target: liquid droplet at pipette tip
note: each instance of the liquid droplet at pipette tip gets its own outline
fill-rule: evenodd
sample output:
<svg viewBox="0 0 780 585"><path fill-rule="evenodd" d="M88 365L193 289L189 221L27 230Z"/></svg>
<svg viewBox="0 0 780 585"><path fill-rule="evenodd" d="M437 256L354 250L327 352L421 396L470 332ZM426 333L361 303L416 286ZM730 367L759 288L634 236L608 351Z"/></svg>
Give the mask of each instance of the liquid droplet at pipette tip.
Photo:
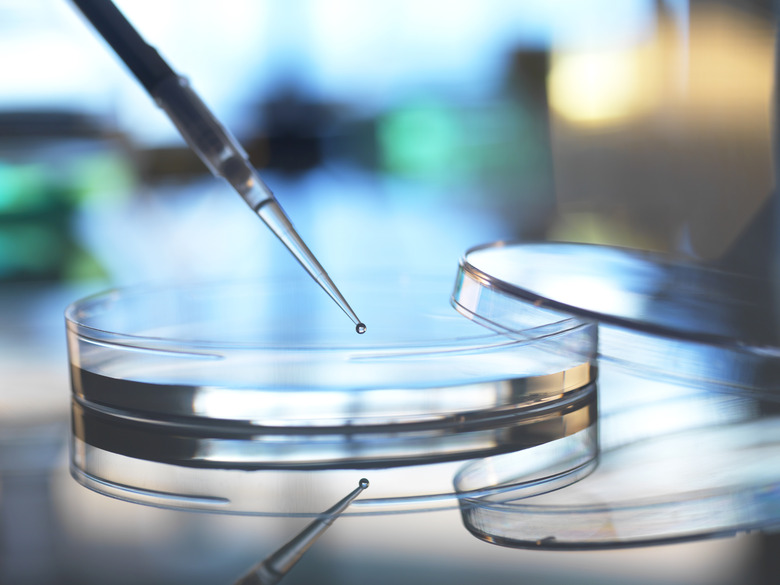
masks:
<svg viewBox="0 0 780 585"><path fill-rule="evenodd" d="M358 322L355 328L357 333L359 334L363 334L365 333L367 328L365 324L361 322Z"/></svg>

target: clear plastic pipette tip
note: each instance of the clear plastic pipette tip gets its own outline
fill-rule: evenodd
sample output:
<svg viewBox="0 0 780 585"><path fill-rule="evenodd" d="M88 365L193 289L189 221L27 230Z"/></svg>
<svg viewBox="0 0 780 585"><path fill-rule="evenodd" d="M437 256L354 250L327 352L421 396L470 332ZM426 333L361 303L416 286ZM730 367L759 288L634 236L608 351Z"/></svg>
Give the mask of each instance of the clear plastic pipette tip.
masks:
<svg viewBox="0 0 780 585"><path fill-rule="evenodd" d="M270 190L246 158L232 157L225 161L220 167L218 172L232 185L266 225L279 239L321 288L327 293L355 324L359 334L365 332L365 327L317 259L304 242L295 229L290 220Z"/></svg>
<svg viewBox="0 0 780 585"><path fill-rule="evenodd" d="M357 487L344 498L323 513L303 530L286 544L250 570L248 574L233 585L275 585L287 574L303 555L332 523L340 516L358 495L369 486L369 481L365 478L360 478Z"/></svg>
<svg viewBox="0 0 780 585"><path fill-rule="evenodd" d="M357 333L364 333L366 329L334 283L297 233L271 191L265 184L249 161L245 151L230 133L220 124L183 77L173 75L156 86L153 95L158 104L163 108L180 131L190 147L195 151L214 175L224 177L281 241L310 275L347 315L355 323Z"/></svg>
<svg viewBox="0 0 780 585"><path fill-rule="evenodd" d="M291 222L274 197L270 197L255 207L255 212L277 236L315 281L337 304L355 324L357 333L363 334L367 328L360 320L319 262L295 230Z"/></svg>

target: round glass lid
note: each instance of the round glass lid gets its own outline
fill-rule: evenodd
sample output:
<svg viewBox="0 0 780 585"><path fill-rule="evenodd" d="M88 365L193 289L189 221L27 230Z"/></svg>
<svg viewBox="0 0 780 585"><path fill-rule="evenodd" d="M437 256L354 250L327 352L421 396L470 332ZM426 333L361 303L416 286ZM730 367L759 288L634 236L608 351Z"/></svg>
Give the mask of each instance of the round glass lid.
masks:
<svg viewBox="0 0 780 585"><path fill-rule="evenodd" d="M777 395L780 384L780 328L777 287L773 280L726 271L704 264L674 260L658 254L604 246L562 243L499 243L471 249L462 260L452 302L463 314L499 330L509 327L523 327L526 321L517 317L532 308L588 320L600 323L600 357L624 364L639 373L663 374L718 388L748 390L770 396Z"/></svg>
<svg viewBox="0 0 780 585"><path fill-rule="evenodd" d="M497 244L471 249L462 261L452 298L454 306L463 314L497 331L519 330L546 311L549 321L588 320L598 324L599 382L599 452L595 471L564 489L537 494L524 488L526 479L506 462L513 454L492 455L465 464L454 480L456 488L464 494L489 482L496 486L492 493L460 499L463 522L474 535L489 542L523 548L576 549L624 547L726 535L778 526L777 487L780 483L780 441L776 401L780 395L780 356L774 282L701 264L676 261L660 255L618 248L562 243Z"/></svg>
<svg viewBox="0 0 780 585"><path fill-rule="evenodd" d="M74 303L66 312L73 395L72 471L79 482L108 495L155 505L252 514L318 514L334 501L334 494L366 475L372 486L349 510L366 512L456 506L452 478L463 462L494 454L547 448L538 474L553 465L559 482L571 471L582 476L582 467L596 455L595 336L591 323L540 321L519 335L491 331L462 317L447 304L452 278L362 279L343 288L369 329L361 336L327 296L304 280L139 288L111 291ZM568 446L558 452L546 445L560 441Z"/></svg>

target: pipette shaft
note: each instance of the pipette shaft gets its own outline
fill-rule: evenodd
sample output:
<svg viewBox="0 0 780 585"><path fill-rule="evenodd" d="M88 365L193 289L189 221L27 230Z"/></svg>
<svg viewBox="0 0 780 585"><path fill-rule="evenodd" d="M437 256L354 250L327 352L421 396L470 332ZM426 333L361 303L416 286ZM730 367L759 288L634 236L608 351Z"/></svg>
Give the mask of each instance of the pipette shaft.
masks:
<svg viewBox="0 0 780 585"><path fill-rule="evenodd" d="M187 143L214 175L224 178L239 194L288 249L309 274L353 321L360 333L362 323L316 258L303 241L272 193L251 164L245 151L228 130L222 126L190 86L186 79L176 74L153 47L149 46L110 0L72 0L108 43L173 122Z"/></svg>
<svg viewBox="0 0 780 585"><path fill-rule="evenodd" d="M367 479L361 479L358 486L344 498L322 514L291 540L267 558L253 567L246 575L233 585L274 585L280 581L314 543L330 526L335 520L368 485Z"/></svg>

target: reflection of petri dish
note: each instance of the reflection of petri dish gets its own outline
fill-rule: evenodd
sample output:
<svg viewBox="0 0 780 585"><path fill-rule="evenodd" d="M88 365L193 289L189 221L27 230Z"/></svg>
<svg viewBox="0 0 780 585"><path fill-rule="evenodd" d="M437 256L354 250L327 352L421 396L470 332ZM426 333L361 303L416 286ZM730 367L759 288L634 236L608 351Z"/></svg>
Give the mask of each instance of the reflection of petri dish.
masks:
<svg viewBox="0 0 780 585"><path fill-rule="evenodd" d="M780 524L778 493L780 486L780 421L777 416L740 420L717 426L694 428L675 433L661 434L601 450L597 469L580 481L561 490L537 495L522 489L495 490L492 494L461 499L462 518L467 529L480 539L500 545L521 548L560 549L617 548L732 535L739 532L775 528ZM456 487L467 491L472 488L473 478L485 474L492 457L468 463L456 479ZM667 407L669 417L679 405L673 400ZM514 477L513 482L522 486L522 477ZM626 413L628 423L636 413Z"/></svg>
<svg viewBox="0 0 780 585"><path fill-rule="evenodd" d="M446 304L452 281L419 277L389 282L367 281L344 288L369 329L360 337L326 296L306 282L242 283L130 289L109 292L77 302L66 311L73 391L72 471L79 482L112 496L155 505L252 514L317 514L362 473L371 479L371 492L350 506L353 514L455 506L452 476L464 461L508 452L534 449L558 441L577 446L577 454L545 448L548 465L571 461L572 479L595 454L594 338L592 325L571 321L535 324L520 335L491 332L465 319Z"/></svg>
<svg viewBox="0 0 780 585"><path fill-rule="evenodd" d="M727 272L706 265L673 260L658 254L626 249L582 244L554 243L507 244L501 243L471 249L462 261L452 302L463 314L499 330L525 327L529 320L541 318L541 311L599 322L599 353L603 362L628 368L633 375L661 376L718 390L752 393L768 398L780 398L780 325L777 320L777 284L771 280Z"/></svg>

